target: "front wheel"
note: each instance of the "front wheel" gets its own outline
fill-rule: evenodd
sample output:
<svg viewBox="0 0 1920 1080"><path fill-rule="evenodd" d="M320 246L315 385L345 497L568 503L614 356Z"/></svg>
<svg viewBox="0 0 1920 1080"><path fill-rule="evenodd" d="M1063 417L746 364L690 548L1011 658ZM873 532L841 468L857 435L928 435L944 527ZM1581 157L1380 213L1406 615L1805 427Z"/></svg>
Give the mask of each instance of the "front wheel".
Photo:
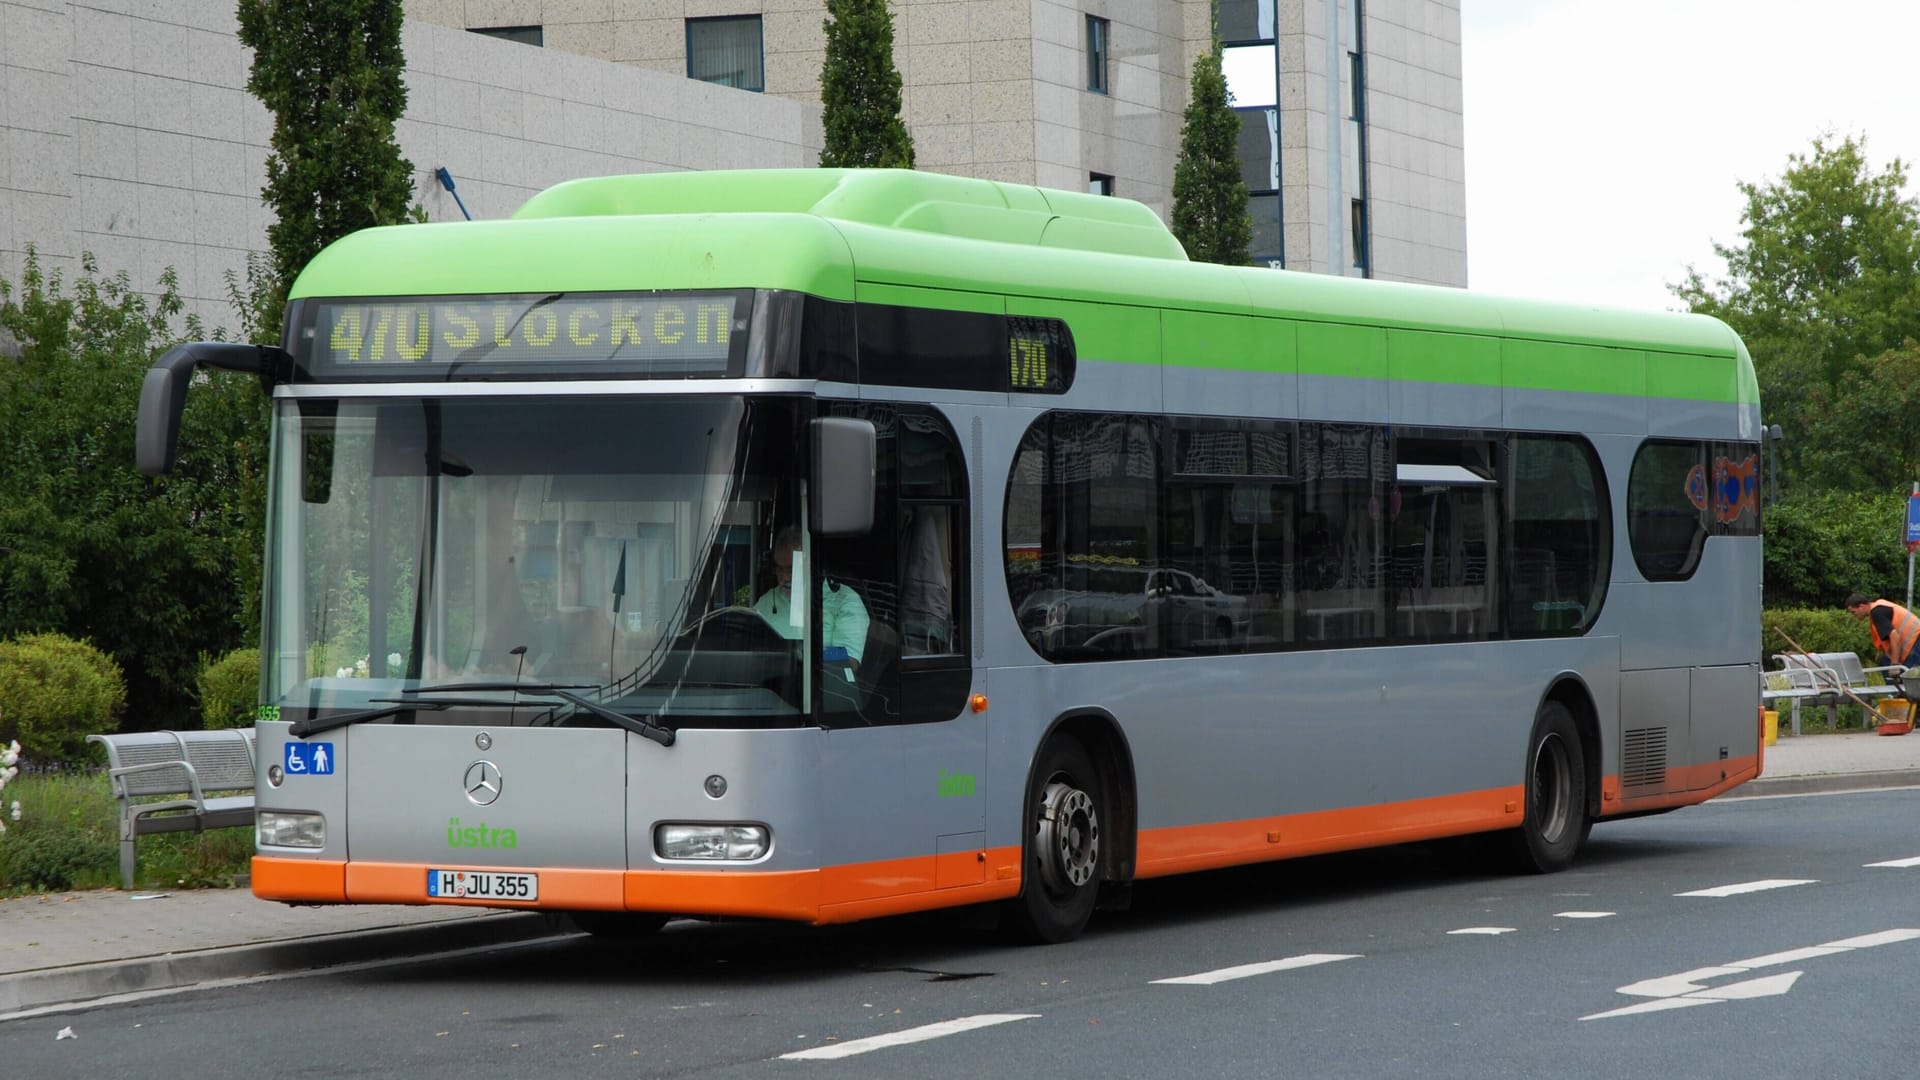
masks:
<svg viewBox="0 0 1920 1080"><path fill-rule="evenodd" d="M1566 869L1589 834L1592 822L1587 810L1587 783L1583 745L1569 709L1555 700L1541 706L1529 740L1525 792L1525 815L1521 827L1510 837L1510 850L1515 867L1523 872L1548 873Z"/></svg>
<svg viewBox="0 0 1920 1080"><path fill-rule="evenodd" d="M1105 804L1100 779L1089 755L1078 741L1064 736L1051 739L1037 759L1026 801L1030 822L1024 846L1022 894L1010 903L1010 928L1018 938L1034 943L1063 943L1078 937L1088 923L1097 901L1102 865L1102 820Z"/></svg>

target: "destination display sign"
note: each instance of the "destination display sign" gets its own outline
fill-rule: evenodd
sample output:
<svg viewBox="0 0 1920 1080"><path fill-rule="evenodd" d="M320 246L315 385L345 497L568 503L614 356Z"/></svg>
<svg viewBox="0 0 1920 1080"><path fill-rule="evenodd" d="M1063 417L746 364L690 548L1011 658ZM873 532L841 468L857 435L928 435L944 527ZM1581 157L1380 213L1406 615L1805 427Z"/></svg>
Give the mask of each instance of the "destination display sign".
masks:
<svg viewBox="0 0 1920 1080"><path fill-rule="evenodd" d="M308 355L318 367L364 369L372 365L549 365L601 368L656 375L726 375L736 333L736 308L742 306L736 293L654 295L563 293L538 296L442 297L316 300Z"/></svg>

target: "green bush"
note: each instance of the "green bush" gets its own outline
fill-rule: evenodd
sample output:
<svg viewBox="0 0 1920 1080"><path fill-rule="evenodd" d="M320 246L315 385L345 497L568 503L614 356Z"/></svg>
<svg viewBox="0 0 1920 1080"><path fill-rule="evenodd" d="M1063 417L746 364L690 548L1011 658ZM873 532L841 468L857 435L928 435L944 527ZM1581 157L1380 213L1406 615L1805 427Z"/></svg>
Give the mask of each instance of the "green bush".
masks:
<svg viewBox="0 0 1920 1080"><path fill-rule="evenodd" d="M1891 596L1905 579L1906 561L1903 547L1906 495L1822 491L1795 493L1767 507L1764 523L1765 603L1780 607L1838 607L1850 592ZM1767 652L1776 651L1771 640Z"/></svg>
<svg viewBox="0 0 1920 1080"><path fill-rule="evenodd" d="M260 651L256 648L244 648L231 651L216 661L204 663L197 680L203 723L207 729L243 727L252 726L260 698Z"/></svg>
<svg viewBox="0 0 1920 1080"><path fill-rule="evenodd" d="M15 892L55 891L94 886L112 878L116 871L117 858L116 841L98 834L64 829L27 832L0 841L0 890Z"/></svg>
<svg viewBox="0 0 1920 1080"><path fill-rule="evenodd" d="M1852 652L1858 654L1865 665L1872 666L1876 659L1866 621L1853 619L1844 609L1837 607L1831 608L1770 608L1763 611L1761 620L1762 634L1760 654L1767 667L1772 667L1771 658L1776 654L1795 651L1779 631L1783 631L1809 653L1834 652Z"/></svg>
<svg viewBox="0 0 1920 1080"><path fill-rule="evenodd" d="M113 732L127 696L125 682L117 664L91 644L44 632L0 643L0 742L18 738L23 755L39 762L76 761L85 757L87 734Z"/></svg>

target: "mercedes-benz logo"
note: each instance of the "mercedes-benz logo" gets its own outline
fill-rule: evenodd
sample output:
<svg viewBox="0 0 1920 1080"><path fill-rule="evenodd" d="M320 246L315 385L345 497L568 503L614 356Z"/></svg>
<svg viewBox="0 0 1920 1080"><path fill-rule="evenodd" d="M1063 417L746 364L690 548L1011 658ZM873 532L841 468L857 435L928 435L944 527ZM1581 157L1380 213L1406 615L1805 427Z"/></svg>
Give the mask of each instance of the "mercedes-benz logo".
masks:
<svg viewBox="0 0 1920 1080"><path fill-rule="evenodd" d="M491 805L498 799L502 791L502 776L498 767L490 761L480 760L471 764L465 772L463 784L467 798L477 806Z"/></svg>

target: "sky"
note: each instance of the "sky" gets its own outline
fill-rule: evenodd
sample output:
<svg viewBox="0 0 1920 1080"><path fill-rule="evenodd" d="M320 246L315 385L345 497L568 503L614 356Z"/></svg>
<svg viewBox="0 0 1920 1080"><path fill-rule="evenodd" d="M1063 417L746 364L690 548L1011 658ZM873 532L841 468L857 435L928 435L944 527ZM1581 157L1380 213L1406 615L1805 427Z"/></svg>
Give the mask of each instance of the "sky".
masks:
<svg viewBox="0 0 1920 1080"><path fill-rule="evenodd" d="M1713 281L1725 271L1712 246L1737 244L1745 201L1736 184L1778 179L1793 153L1807 154L1820 134L1864 136L1869 166L1879 173L1897 156L1908 168L1907 195L1920 195L1913 173L1920 162L1920 0L1461 0L1469 286L1479 291L1648 309L1679 309L1668 286L1683 281L1689 264Z"/></svg>

